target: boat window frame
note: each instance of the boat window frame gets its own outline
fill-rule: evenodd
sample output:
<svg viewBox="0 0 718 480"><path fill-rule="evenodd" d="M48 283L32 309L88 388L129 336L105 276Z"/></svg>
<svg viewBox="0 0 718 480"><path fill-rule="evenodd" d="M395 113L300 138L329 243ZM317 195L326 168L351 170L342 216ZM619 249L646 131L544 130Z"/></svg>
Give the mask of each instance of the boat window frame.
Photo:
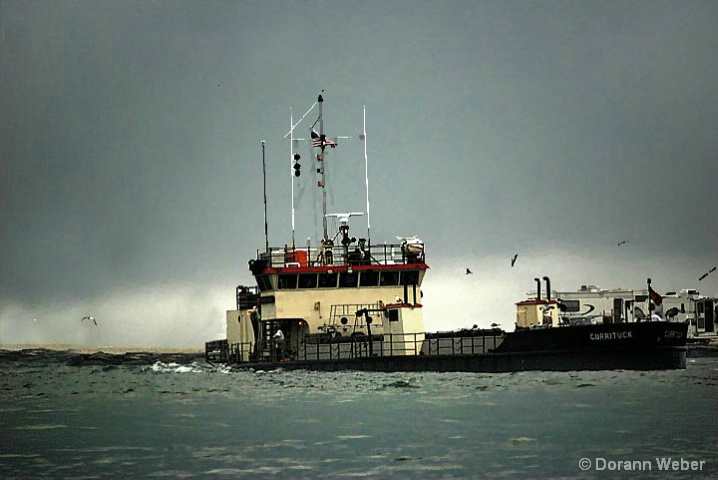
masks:
<svg viewBox="0 0 718 480"><path fill-rule="evenodd" d="M563 311L567 313L573 313L580 312L581 308L581 301L578 299L571 299L569 300L565 299L561 299L561 304L565 306Z"/></svg>
<svg viewBox="0 0 718 480"><path fill-rule="evenodd" d="M314 289L318 288L318 277L316 273L298 273L297 289ZM308 283L310 282L306 282L305 281L306 285L301 281L309 279L313 278L312 286Z"/></svg>
<svg viewBox="0 0 718 480"><path fill-rule="evenodd" d="M277 290L293 290L297 289L298 274L294 273L290 273L288 274L278 274L278 281Z"/></svg>
<svg viewBox="0 0 718 480"><path fill-rule="evenodd" d="M399 285L419 285L419 269L415 270L407 270L401 271ZM407 280L404 279L407 278Z"/></svg>
<svg viewBox="0 0 718 480"><path fill-rule="evenodd" d="M339 273L339 278L338 282L339 288L357 288L359 283L359 274L356 272L351 272L348 271Z"/></svg>
<svg viewBox="0 0 718 480"><path fill-rule="evenodd" d="M322 289L333 288L337 288L338 274L337 272L323 272L318 274L318 288ZM334 277L334 282L331 284L325 282L322 280L330 277Z"/></svg>
<svg viewBox="0 0 718 480"><path fill-rule="evenodd" d="M260 291L274 291L272 279L272 275L258 275L256 277L257 285Z"/></svg>
<svg viewBox="0 0 718 480"><path fill-rule="evenodd" d="M379 271L373 270L365 270L361 272L359 281L360 281L359 285L362 287L378 287L380 278ZM366 283L365 279L370 278L370 280L373 276L373 279Z"/></svg>
<svg viewBox="0 0 718 480"><path fill-rule="evenodd" d="M380 286L399 286L399 272L392 270L381 270L380 273ZM395 276L395 280L391 282L385 282L385 277Z"/></svg>

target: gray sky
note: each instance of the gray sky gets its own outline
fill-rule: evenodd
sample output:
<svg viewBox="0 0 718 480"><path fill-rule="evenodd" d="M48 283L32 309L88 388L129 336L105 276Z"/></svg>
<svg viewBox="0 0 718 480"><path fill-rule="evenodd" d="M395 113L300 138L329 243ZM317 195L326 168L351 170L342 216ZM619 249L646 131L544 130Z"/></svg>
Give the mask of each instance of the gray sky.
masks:
<svg viewBox="0 0 718 480"><path fill-rule="evenodd" d="M569 290L590 282L607 287L642 288L650 275L659 292L697 286L705 294L718 295L717 273L699 283L697 278L718 263L717 183L718 179L718 2L662 1L389 1L1 1L0 6L0 343L28 341L197 345L223 334L224 310L233 306L235 285L252 281L245 263L263 243L261 140L267 140L270 244L291 243L289 143L282 138L289 128L289 109L301 117L323 88L327 134L353 136L329 154L330 211L364 211L364 149L358 138L366 105L373 241L393 241L397 235L419 235L426 243L430 271L424 287L427 324L435 330L495 321L512 326L515 302L536 285L532 278L549 274L554 288ZM297 242L318 241L320 205L306 145L300 146L306 172L295 184ZM78 320L90 313L102 326L92 330ZM356 235L365 233L366 219L353 223ZM306 138L314 111L297 132ZM473 278L460 276L467 265L477 273ZM512 254L520 253L516 269L508 267Z"/></svg>

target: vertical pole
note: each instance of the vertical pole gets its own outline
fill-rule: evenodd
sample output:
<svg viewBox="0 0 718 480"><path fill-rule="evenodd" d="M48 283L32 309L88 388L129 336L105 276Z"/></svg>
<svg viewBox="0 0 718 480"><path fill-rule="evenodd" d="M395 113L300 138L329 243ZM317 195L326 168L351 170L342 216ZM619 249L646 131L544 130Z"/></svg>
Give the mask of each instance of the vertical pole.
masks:
<svg viewBox="0 0 718 480"><path fill-rule="evenodd" d="M291 213L292 235L292 249L295 245L295 218L294 195L294 175L292 165L294 153L293 148L294 144L293 139L293 115L291 107L290 110L290 162L289 169L291 185Z"/></svg>
<svg viewBox="0 0 718 480"><path fill-rule="evenodd" d="M264 212L265 246L265 250L268 254L269 250L268 234L267 211L267 205L266 182L266 173L265 150L265 142L266 141L262 140L262 152L263 174L263 180L264 188L263 186L264 204Z"/></svg>
<svg viewBox="0 0 718 480"><path fill-rule="evenodd" d="M364 105L363 124L363 129L362 138L364 142L365 171L366 198L367 224L367 238L369 245L371 244L370 237L370 215L369 192L368 167L367 147L366 134L366 109Z"/></svg>
<svg viewBox="0 0 718 480"><path fill-rule="evenodd" d="M328 241L328 236L326 202L326 165L324 161L325 159L325 138L323 126L323 98L321 94L318 96L319 110L319 116L321 151L320 157L321 165L321 174L322 182L321 186L322 190L323 210L322 220L323 222L323 239Z"/></svg>
<svg viewBox="0 0 718 480"><path fill-rule="evenodd" d="M647 278L648 294L648 311L646 321L652 321L652 308L651 287L651 278Z"/></svg>

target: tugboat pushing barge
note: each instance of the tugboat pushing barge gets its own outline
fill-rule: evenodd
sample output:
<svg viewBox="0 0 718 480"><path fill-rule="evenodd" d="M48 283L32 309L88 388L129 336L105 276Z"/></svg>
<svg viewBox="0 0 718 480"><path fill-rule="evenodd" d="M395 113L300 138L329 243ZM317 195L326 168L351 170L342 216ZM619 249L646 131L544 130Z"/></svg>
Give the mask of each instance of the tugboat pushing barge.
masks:
<svg viewBox="0 0 718 480"><path fill-rule="evenodd" d="M321 179L318 184L323 196L323 238L315 245L270 247L268 242L248 263L257 285L236 287L236 308L226 313L227 339L206 342L206 360L232 364L235 368L394 371L465 371L498 372L534 370L662 369L685 368L687 324L675 322L632 322L519 329L508 333L496 328L426 333L423 320L421 287L427 269L425 244L418 237L398 237L398 242L373 244L369 238L355 238L350 235L350 219L365 213L326 213L326 149L339 146L324 134L322 95L302 119L318 105L318 133L311 129L312 145ZM337 232L329 236L328 218L335 218L338 224ZM292 150L295 175L299 177L298 156ZM367 217L369 212L367 179ZM266 199L265 195L265 237L266 233ZM299 120L287 135L292 135Z"/></svg>

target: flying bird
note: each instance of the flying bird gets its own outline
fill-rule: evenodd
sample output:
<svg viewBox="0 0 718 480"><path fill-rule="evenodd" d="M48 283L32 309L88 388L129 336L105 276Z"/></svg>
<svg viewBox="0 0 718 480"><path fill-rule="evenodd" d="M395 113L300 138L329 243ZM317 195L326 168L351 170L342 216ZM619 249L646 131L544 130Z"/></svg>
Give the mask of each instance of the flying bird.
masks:
<svg viewBox="0 0 718 480"><path fill-rule="evenodd" d="M94 317L90 316L86 316L81 319L81 322L85 320L91 320L96 326L98 325L96 319Z"/></svg>
<svg viewBox="0 0 718 480"><path fill-rule="evenodd" d="M466 268L466 275L473 274L473 272L468 268Z"/></svg>
<svg viewBox="0 0 718 480"><path fill-rule="evenodd" d="M518 254L515 254L512 259L511 262L511 267L514 267L515 264L518 256Z"/></svg>
<svg viewBox="0 0 718 480"><path fill-rule="evenodd" d="M716 269L716 267L714 267L700 277L699 280L700 281L701 281L707 277L711 273L715 271Z"/></svg>
<svg viewBox="0 0 718 480"><path fill-rule="evenodd" d="M620 246L627 243L627 241L625 240L623 241L618 242L618 244L616 245Z"/></svg>

